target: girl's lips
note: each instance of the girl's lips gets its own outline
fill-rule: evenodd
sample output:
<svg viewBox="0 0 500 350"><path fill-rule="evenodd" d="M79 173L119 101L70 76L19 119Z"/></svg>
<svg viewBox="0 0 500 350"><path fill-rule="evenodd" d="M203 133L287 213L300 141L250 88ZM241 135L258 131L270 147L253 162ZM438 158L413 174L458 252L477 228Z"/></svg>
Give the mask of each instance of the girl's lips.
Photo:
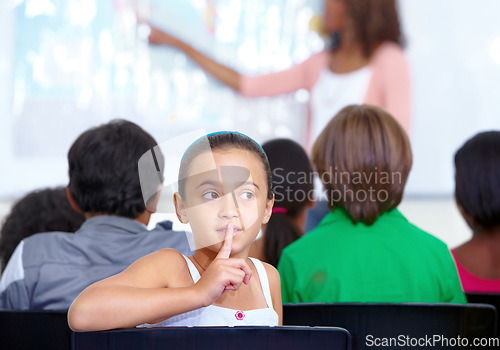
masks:
<svg viewBox="0 0 500 350"><path fill-rule="evenodd" d="M217 229L216 231L220 234L224 236L225 236L226 231L227 229L227 225ZM233 229L233 236L235 236L241 232L243 230L239 227L236 227L236 225Z"/></svg>

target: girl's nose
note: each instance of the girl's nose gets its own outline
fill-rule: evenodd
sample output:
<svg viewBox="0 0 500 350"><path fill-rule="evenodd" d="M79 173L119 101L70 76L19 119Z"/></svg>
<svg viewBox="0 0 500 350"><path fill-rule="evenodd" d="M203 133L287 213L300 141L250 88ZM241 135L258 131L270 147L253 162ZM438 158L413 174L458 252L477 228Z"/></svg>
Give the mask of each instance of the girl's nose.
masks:
<svg viewBox="0 0 500 350"><path fill-rule="evenodd" d="M230 193L223 196L220 201L219 214L221 218L229 219L234 218L239 216L238 206L234 193Z"/></svg>

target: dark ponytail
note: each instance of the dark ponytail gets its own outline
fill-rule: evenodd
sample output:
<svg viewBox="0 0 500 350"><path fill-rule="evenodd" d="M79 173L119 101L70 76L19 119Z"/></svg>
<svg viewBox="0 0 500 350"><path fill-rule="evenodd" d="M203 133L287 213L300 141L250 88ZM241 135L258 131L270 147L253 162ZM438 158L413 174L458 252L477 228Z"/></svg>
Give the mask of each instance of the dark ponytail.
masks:
<svg viewBox="0 0 500 350"><path fill-rule="evenodd" d="M299 238L303 235L303 230L296 225L287 214L274 212L267 225L264 237L264 254L268 263L276 267L281 256L281 252L285 247Z"/></svg>
<svg viewBox="0 0 500 350"><path fill-rule="evenodd" d="M285 247L299 238L304 234L303 229L297 226L294 221L306 208L313 199L313 172L311 164L303 148L297 143L288 139L277 139L266 143L262 146L267 155L272 172L272 188L275 198L273 213L265 228L264 239L264 253L266 261L276 267L282 251Z"/></svg>

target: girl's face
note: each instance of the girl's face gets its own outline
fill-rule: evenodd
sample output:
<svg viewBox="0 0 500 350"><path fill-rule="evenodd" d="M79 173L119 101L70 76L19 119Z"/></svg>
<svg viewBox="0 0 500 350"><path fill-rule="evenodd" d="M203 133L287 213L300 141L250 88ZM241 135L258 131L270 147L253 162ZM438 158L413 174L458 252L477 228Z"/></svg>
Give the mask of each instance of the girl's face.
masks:
<svg viewBox="0 0 500 350"><path fill-rule="evenodd" d="M341 31L345 27L346 11L344 0L325 0L324 4L325 8L324 17L324 28L326 32L330 34L336 31Z"/></svg>
<svg viewBox="0 0 500 350"><path fill-rule="evenodd" d="M226 229L229 223L234 223L232 255L242 252L249 248L259 232L261 225L268 222L274 200L267 200L267 191L268 185L263 164L259 157L248 150L233 149L223 150L207 151L194 158L189 168L188 177L185 184L184 199L177 192L175 198L176 212L180 221L184 223L189 222L194 235L197 249L208 247L210 249L218 252L224 239Z"/></svg>

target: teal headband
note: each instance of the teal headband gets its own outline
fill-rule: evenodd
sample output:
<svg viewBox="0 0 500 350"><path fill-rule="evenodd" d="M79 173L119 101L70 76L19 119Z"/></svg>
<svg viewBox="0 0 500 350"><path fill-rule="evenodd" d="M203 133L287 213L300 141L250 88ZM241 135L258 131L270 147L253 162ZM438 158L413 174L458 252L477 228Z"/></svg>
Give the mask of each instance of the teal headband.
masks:
<svg viewBox="0 0 500 350"><path fill-rule="evenodd" d="M195 140L186 150L183 155L181 159L181 164L184 159L184 157L190 148L199 141L204 138L208 138L208 137L217 135L222 134L236 134L240 136L242 136L250 140L258 146L266 156L267 156L262 146L250 137L249 136L239 132L233 131L220 131L216 132L210 133Z"/></svg>

